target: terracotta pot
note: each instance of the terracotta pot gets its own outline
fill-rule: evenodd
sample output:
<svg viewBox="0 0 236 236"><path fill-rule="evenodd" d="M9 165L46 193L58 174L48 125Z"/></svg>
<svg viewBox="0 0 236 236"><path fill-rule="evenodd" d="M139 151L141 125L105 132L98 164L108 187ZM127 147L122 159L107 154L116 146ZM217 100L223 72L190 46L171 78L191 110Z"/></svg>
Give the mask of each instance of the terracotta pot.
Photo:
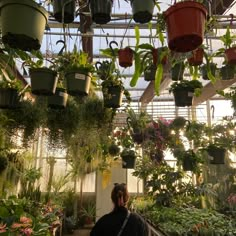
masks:
<svg viewBox="0 0 236 236"><path fill-rule="evenodd" d="M187 1L183 2L179 2L168 8L164 15L167 26L167 34L168 44L169 48L173 51L180 52L187 52L192 51L199 47L202 44L204 36L206 16L207 16L207 9L200 3L192 1Z"/></svg>
<svg viewBox="0 0 236 236"><path fill-rule="evenodd" d="M225 56L227 63L227 64L236 65L236 47L231 47L233 48L226 49L225 52Z"/></svg>
<svg viewBox="0 0 236 236"><path fill-rule="evenodd" d="M203 62L204 50L201 48L197 48L196 50L192 51L192 57L187 59L189 60L188 61L189 65L193 66L197 66L202 64Z"/></svg>
<svg viewBox="0 0 236 236"><path fill-rule="evenodd" d="M153 63L156 67L157 63L159 63L161 52L162 48L154 48L153 50L152 48ZM167 56L164 56L161 62L164 66L167 62Z"/></svg>
<svg viewBox="0 0 236 236"><path fill-rule="evenodd" d="M132 66L133 62L133 50L131 48L127 47L126 48L118 50L118 54L119 64L120 66L125 68L130 67Z"/></svg>

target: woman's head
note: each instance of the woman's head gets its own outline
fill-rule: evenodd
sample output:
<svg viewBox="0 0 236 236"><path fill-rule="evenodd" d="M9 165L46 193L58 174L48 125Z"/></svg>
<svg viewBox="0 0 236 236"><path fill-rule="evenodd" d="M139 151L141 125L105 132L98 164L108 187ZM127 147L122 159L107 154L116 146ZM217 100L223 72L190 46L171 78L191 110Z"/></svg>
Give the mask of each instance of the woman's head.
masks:
<svg viewBox="0 0 236 236"><path fill-rule="evenodd" d="M121 207L125 207L128 201L129 197L129 195L127 189L126 184L122 183L123 184L118 184L116 183L115 182L114 187L111 193L111 198L114 204L114 207L115 209Z"/></svg>

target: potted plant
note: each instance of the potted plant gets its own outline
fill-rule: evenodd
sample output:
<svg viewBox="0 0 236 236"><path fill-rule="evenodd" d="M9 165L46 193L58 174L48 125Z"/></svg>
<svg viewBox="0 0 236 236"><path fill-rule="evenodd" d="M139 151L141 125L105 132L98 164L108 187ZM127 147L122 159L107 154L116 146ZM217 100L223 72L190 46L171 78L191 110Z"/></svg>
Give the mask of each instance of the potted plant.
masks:
<svg viewBox="0 0 236 236"><path fill-rule="evenodd" d="M91 10L92 20L97 24L104 24L108 23L111 19L111 13L113 2L112 0L91 0L90 2L89 0L90 12Z"/></svg>
<svg viewBox="0 0 236 236"><path fill-rule="evenodd" d="M86 202L86 205L82 207L81 212L81 216L84 217L84 223L86 227L91 226L94 224L96 216L96 204L92 202L88 202L87 204Z"/></svg>
<svg viewBox="0 0 236 236"><path fill-rule="evenodd" d="M55 64L51 61L47 59L45 59L41 51L37 50L33 50L29 53L25 52L21 50L17 50L16 53L21 59L23 61L22 66L24 70L25 73L27 73L25 67L29 67L29 73L31 81L31 92L36 95L53 95L55 92L58 80L57 73L55 69ZM45 65L45 60L46 60L50 63L50 67Z"/></svg>
<svg viewBox="0 0 236 236"><path fill-rule="evenodd" d="M171 79L174 81L184 80L183 79L184 74L185 66L184 62L175 62L177 63L173 63L171 69Z"/></svg>
<svg viewBox="0 0 236 236"><path fill-rule="evenodd" d="M109 44L109 48L104 49L100 49L100 51L102 54L103 55L108 56L108 57L113 59L114 60L118 57L119 64L120 66L125 68L130 67L132 66L133 62L134 53L131 47L127 46L123 48L122 46L123 42L123 40L122 38L121 45L120 49L111 47L113 46L111 45L114 44L117 46L118 46L118 43L115 41L111 41Z"/></svg>
<svg viewBox="0 0 236 236"><path fill-rule="evenodd" d="M52 1L53 9L53 15L55 19L59 22L67 24L73 22L75 17L75 9L76 5L75 1L62 0L50 0Z"/></svg>
<svg viewBox="0 0 236 236"><path fill-rule="evenodd" d="M50 96L48 96L48 107L56 109L64 109L66 107L68 98L68 93L67 93L65 88L59 87L57 87L55 91L55 94L54 94Z"/></svg>
<svg viewBox="0 0 236 236"><path fill-rule="evenodd" d="M236 47L234 43L235 35L232 36L230 32L230 27L228 26L224 35L221 36L220 39L223 43L225 47L226 48L222 48L218 49L218 52L224 54L226 62L226 64L235 65L236 63Z"/></svg>
<svg viewBox="0 0 236 236"><path fill-rule="evenodd" d="M3 43L8 45L13 48L18 48L27 51L36 50L40 49L43 36L48 17L48 13L47 13L46 9L36 2L31 0L24 0L20 1L14 0L8 1L10 0L1 1L0 7L1 11L1 27L2 39Z"/></svg>
<svg viewBox="0 0 236 236"><path fill-rule="evenodd" d="M198 66L202 64L203 63L204 53L204 49L202 47L198 47L198 48L192 51L192 56L188 58L188 62L190 66Z"/></svg>
<svg viewBox="0 0 236 236"><path fill-rule="evenodd" d="M123 92L126 97L128 103L130 100L130 95L128 91L124 87L121 78L122 77L118 69L116 69L115 65L114 60L109 61L105 60L106 61L98 62L96 64L96 70L98 77L102 80L101 87L102 85L102 90L104 101L104 106L110 108L118 108L121 106L123 94Z"/></svg>
<svg viewBox="0 0 236 236"><path fill-rule="evenodd" d="M138 112L140 113L134 113L136 112L132 109L129 109L128 112L127 123L131 133L131 135L133 139L137 144L141 144L145 138L145 130L147 126L147 125L150 121L151 118L150 117L147 112L143 111Z"/></svg>
<svg viewBox="0 0 236 236"><path fill-rule="evenodd" d="M192 51L199 47L202 44L204 36L205 26L207 15L207 11L206 7L202 4L198 2L192 1L186 1L182 2L178 2L168 8L164 13L165 21L166 21L167 33L168 45L170 50L178 52L187 52Z"/></svg>
<svg viewBox="0 0 236 236"><path fill-rule="evenodd" d="M179 81L172 83L170 88L169 91L169 92L173 92L175 100L175 105L178 106L182 107L183 106L190 106L192 105L192 101L194 94L198 95L202 87L203 87L201 82L197 80L182 80L180 81Z"/></svg>
<svg viewBox="0 0 236 236"><path fill-rule="evenodd" d="M159 94L159 90L162 78L163 78L163 68L166 63L167 63L169 52L168 47L164 47L164 37L162 31L162 27L158 27L157 30L162 47L156 48L153 46L153 42L148 43L140 44L140 34L139 29L136 25L135 30L136 44L134 52L135 67L134 72L132 78L130 82L130 86L133 87L135 86L139 78L144 71L144 76L146 81L155 80L155 91L158 96ZM158 18L159 22L163 22L163 16L161 13ZM151 31L151 25L149 28L150 28Z"/></svg>
<svg viewBox="0 0 236 236"><path fill-rule="evenodd" d="M92 77L92 73L94 72L94 68L93 64L89 62L89 58L87 53L83 51L78 51L76 46L74 46L73 50L70 52L62 52L64 53L58 55L53 61L55 63L57 70L61 77L65 79L66 89L67 89L67 93L73 96L86 96L89 94Z"/></svg>
<svg viewBox="0 0 236 236"><path fill-rule="evenodd" d="M200 171L198 164L202 163L201 155L198 154L198 153L191 149L188 150L185 150L179 151L177 157L176 155L177 161L177 165L181 165L184 171L191 171L195 173Z"/></svg>
<svg viewBox="0 0 236 236"><path fill-rule="evenodd" d="M130 0L131 6L132 8L133 18L135 22L143 24L143 23L147 23L152 20L153 12L155 5L160 11L160 8L158 4L155 0L148 0L145 2L144 2L141 0Z"/></svg>

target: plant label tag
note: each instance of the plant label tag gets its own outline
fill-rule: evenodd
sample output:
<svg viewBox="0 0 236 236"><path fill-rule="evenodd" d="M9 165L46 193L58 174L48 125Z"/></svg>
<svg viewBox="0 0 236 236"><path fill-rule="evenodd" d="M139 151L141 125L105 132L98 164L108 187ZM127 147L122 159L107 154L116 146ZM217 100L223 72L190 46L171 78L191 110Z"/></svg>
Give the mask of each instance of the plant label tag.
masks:
<svg viewBox="0 0 236 236"><path fill-rule="evenodd" d="M86 76L82 74L77 73L76 75L75 73L75 79L84 80L85 80Z"/></svg>
<svg viewBox="0 0 236 236"><path fill-rule="evenodd" d="M193 92L188 92L188 97L193 97Z"/></svg>

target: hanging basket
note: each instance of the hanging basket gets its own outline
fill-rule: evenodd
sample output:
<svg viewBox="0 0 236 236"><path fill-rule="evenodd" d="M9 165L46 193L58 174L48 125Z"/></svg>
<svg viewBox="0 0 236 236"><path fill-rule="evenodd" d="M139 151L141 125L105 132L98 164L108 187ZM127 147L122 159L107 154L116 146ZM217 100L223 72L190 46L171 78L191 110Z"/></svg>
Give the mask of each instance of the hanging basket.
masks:
<svg viewBox="0 0 236 236"><path fill-rule="evenodd" d="M65 74L66 85L68 94L74 96L87 96L89 93L89 91L91 83L91 76L89 75L82 74L79 72L75 70L76 71L71 71Z"/></svg>
<svg viewBox="0 0 236 236"><path fill-rule="evenodd" d="M55 94L48 97L48 107L52 108L53 109L64 109L66 107L67 103L68 95L65 89L61 88L56 88Z"/></svg>
<svg viewBox="0 0 236 236"><path fill-rule="evenodd" d="M118 54L119 64L120 66L125 68L130 67L132 66L133 62L133 50L131 48L127 47L126 48L118 50Z"/></svg>
<svg viewBox="0 0 236 236"><path fill-rule="evenodd" d="M12 109L19 108L20 104L20 97L17 90L16 89L6 88L0 88L0 108L3 109Z"/></svg>
<svg viewBox="0 0 236 236"><path fill-rule="evenodd" d="M175 102L175 106L179 107L192 106L192 102L194 94L194 90L187 90L187 88L186 88L182 90L179 89L174 91L173 91Z"/></svg>
<svg viewBox="0 0 236 236"><path fill-rule="evenodd" d="M134 21L138 23L147 23L152 20L153 12L155 5L155 1L153 0L131 0L131 4L133 16Z"/></svg>
<svg viewBox="0 0 236 236"><path fill-rule="evenodd" d="M164 15L167 27L167 34L168 44L169 48L173 51L180 52L187 52L192 51L199 47L202 44L204 36L206 16L207 16L207 9L200 3L193 1L186 1L182 2L179 2L168 8Z"/></svg>
<svg viewBox="0 0 236 236"><path fill-rule="evenodd" d="M121 156L122 160L122 168L129 169L133 169L135 166L136 160L136 156L134 151L132 150L128 150L130 151L123 151L120 156Z"/></svg>
<svg viewBox="0 0 236 236"><path fill-rule="evenodd" d="M18 48L27 51L36 50L40 49L42 40L44 33L45 27L47 22L48 14L46 10L41 6L34 1L30 0L1 0L0 4L1 18L1 27L2 39L3 43L8 45L13 48Z"/></svg>
<svg viewBox="0 0 236 236"><path fill-rule="evenodd" d="M209 80L208 75L207 65L206 64L202 66L201 69L202 78L205 80ZM210 63L209 67L211 72L213 76L215 76L217 67L215 63Z"/></svg>
<svg viewBox="0 0 236 236"><path fill-rule="evenodd" d="M236 47L231 47L233 48L226 49L225 52L225 56L227 63L228 64L232 65L236 65Z"/></svg>
<svg viewBox="0 0 236 236"><path fill-rule="evenodd" d="M30 68L29 71L30 76L31 80L31 90L33 94L38 95L52 95L55 93L57 84L57 80L58 80L56 72L50 69L46 68Z"/></svg>
<svg viewBox="0 0 236 236"><path fill-rule="evenodd" d="M176 63L171 69L171 77L173 81L183 80L184 70L185 68L184 63Z"/></svg>
<svg viewBox="0 0 236 236"><path fill-rule="evenodd" d="M111 19L112 3L114 2L111 0L90 0L89 3L91 13L92 17L92 20L97 24L104 24L108 23Z"/></svg>
<svg viewBox="0 0 236 236"><path fill-rule="evenodd" d="M220 72L222 79L223 80L229 80L234 79L234 75L235 69L233 65L227 65L223 66L220 70Z"/></svg>
<svg viewBox="0 0 236 236"><path fill-rule="evenodd" d="M202 64L203 62L204 50L201 48L197 48L196 50L192 51L192 57L188 58L188 62L190 66L198 66Z"/></svg>
<svg viewBox="0 0 236 236"><path fill-rule="evenodd" d="M73 22L75 17L75 1L61 0L53 0L53 15L55 19L59 22L68 24ZM64 13L63 12L63 6L64 8ZM63 13L64 15L63 17Z"/></svg>
<svg viewBox="0 0 236 236"><path fill-rule="evenodd" d="M144 80L147 81L153 81L155 80L155 76L157 68L154 64L150 66L146 68L145 67L144 74Z"/></svg>
<svg viewBox="0 0 236 236"><path fill-rule="evenodd" d="M109 108L119 108L121 105L122 104L123 90L120 86L114 86L112 87L103 87L102 89L104 101L104 107Z"/></svg>
<svg viewBox="0 0 236 236"><path fill-rule="evenodd" d="M210 157L210 164L224 164L225 162L224 163L226 153L226 149L218 147L212 146L207 149L208 154Z"/></svg>

